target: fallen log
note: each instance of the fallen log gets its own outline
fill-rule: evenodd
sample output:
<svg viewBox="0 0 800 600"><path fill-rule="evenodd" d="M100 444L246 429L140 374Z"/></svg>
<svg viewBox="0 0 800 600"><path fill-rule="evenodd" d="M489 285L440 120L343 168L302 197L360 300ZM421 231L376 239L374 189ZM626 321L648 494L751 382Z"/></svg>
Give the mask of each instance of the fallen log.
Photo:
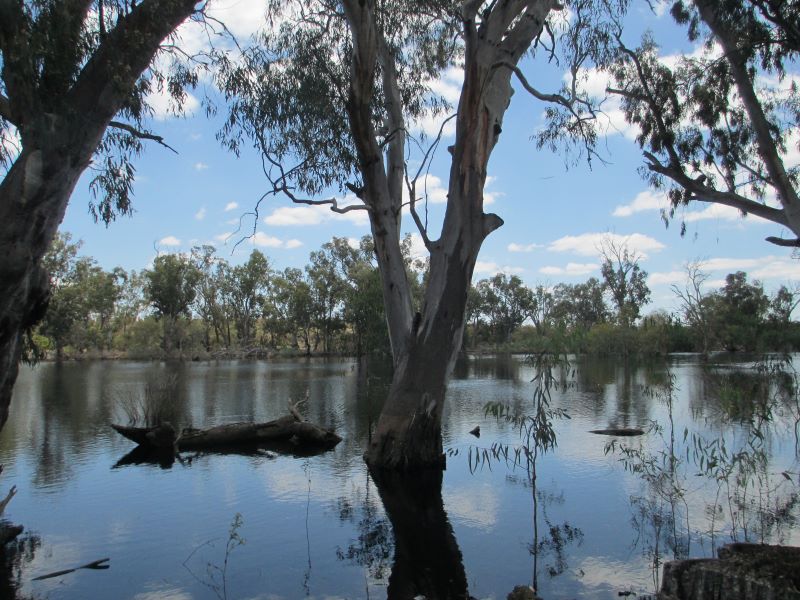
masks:
<svg viewBox="0 0 800 600"><path fill-rule="evenodd" d="M589 433L600 435L619 436L637 436L645 434L644 430L637 428L608 428L606 429L594 430L590 430Z"/></svg>
<svg viewBox="0 0 800 600"><path fill-rule="evenodd" d="M121 435L142 446L157 449L175 448L179 451L205 449L230 446L256 446L260 444L275 442L291 442L298 446L332 449L343 439L334 432L300 419L295 410L293 413L272 421L260 423L239 422L204 429L184 428L178 436L170 423L164 423L155 427L136 427L111 424L111 427Z"/></svg>

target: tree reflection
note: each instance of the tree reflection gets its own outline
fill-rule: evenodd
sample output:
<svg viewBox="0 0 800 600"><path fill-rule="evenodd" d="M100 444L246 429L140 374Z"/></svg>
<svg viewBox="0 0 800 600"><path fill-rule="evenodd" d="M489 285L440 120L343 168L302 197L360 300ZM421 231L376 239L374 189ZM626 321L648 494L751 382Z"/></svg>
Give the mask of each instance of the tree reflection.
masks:
<svg viewBox="0 0 800 600"><path fill-rule="evenodd" d="M377 499L371 496L369 482L365 488L365 495L354 503L342 498L337 505L340 520L357 521L359 536L345 549L337 548L337 558L365 566L373 582L385 582L388 574L387 598L405 600L421 596L431 600L469 600L462 556L444 508L442 497L442 472L438 470L427 470L422 472L406 473L376 471L369 473L377 489L386 515L381 512ZM394 550L390 571L388 564Z"/></svg>
<svg viewBox="0 0 800 600"><path fill-rule="evenodd" d="M800 498L794 479L796 464L788 469L774 453L780 433L793 435L797 416L791 408L797 403L796 375L787 372L788 363L766 361L744 371L713 368L706 374L703 387L708 393L704 412L714 414L712 421L722 431L715 435L676 424L673 411L673 396L676 389L675 379L670 373L662 384L649 387L646 392L667 408L667 417L663 423L652 422L647 440L624 444L608 443L607 452L619 452L624 468L640 478L643 484L641 492L631 495L632 521L637 537L634 543L650 561L655 589L659 586L660 567L665 558L681 559L693 555L713 555L718 544L729 541L784 542L785 533L796 523Z"/></svg>
<svg viewBox="0 0 800 600"><path fill-rule="evenodd" d="M27 597L21 595L22 574L25 569L33 560L41 545L41 539L35 535L27 534L17 538L13 541L0 548L0 598L22 600Z"/></svg>
<svg viewBox="0 0 800 600"><path fill-rule="evenodd" d="M421 595L429 599L444 600L468 599L467 581L460 550L445 511L442 498L442 471L435 469L412 473L401 473L390 471L375 471L370 474L377 487L394 534L394 559L388 587L388 599L408 599Z"/></svg>

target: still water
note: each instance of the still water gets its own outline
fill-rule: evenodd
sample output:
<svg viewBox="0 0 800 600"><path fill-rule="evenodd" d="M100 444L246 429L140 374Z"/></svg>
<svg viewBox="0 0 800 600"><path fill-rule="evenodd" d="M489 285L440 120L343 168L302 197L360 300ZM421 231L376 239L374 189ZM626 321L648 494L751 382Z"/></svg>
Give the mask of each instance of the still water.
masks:
<svg viewBox="0 0 800 600"><path fill-rule="evenodd" d="M756 362L738 357L714 356L708 364L693 356L678 356L647 366L575 358L560 388L552 393L551 408L564 408L570 417L555 420L558 448L537 456L534 481L530 464L495 457L492 451L508 447L511 460L523 441L516 423L484 415L486 402L503 402L519 414L531 413L534 369L520 356L469 357L458 363L449 391L442 432L449 460L440 485L436 477L382 482L380 491L360 458L388 387L387 371L352 360L239 361L172 364L125 362L46 364L21 370L8 423L0 434L0 494L14 484L19 489L5 516L27 528L17 555L0 582L0 594L52 599L377 598L447 597L504 598L514 586L536 582L541 598L618 598L619 592L653 593L662 562L676 556L707 556L730 539L799 544L796 447L797 395L774 383L759 385ZM109 428L109 422L125 422L124 402L141 395L147 382L172 380L178 425L204 427L230 422L271 420L285 414L287 400L309 399L300 409L308 420L336 430L344 439L335 450L314 456L265 453L187 454L174 464L139 463L128 454L134 446ZM81 570L37 582L33 578L108 557L110 569ZM588 432L608 427L648 429L642 437L613 438ZM468 433L479 424L480 439Z"/></svg>

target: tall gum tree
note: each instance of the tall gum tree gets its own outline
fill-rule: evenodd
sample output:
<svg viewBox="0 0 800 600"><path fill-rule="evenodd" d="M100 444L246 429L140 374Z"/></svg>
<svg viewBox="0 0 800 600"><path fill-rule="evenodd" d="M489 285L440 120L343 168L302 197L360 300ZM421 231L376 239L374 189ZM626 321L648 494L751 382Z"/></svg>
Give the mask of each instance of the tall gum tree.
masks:
<svg viewBox="0 0 800 600"><path fill-rule="evenodd" d="M365 457L373 468L405 469L443 466L441 420L447 383L462 343L467 295L478 253L485 238L504 223L499 216L483 211L488 161L502 131L503 118L512 97L511 78L516 74L533 96L570 107L578 100L565 90L560 94L542 94L526 82L519 67L521 59L547 29L547 19L564 8L554 0L506 0L487 2L346 0L339 2L273 3L273 29L238 62L222 57L221 85L233 107L220 138L236 151L248 136L264 155L264 170L273 188L265 194L287 194L295 203L327 204L336 212L367 210L379 269L394 366L393 382ZM433 238L416 208L416 179L407 169L409 122L427 111L441 109L424 84L456 61L463 66L464 78L455 118L455 141L448 149L451 156L447 199L441 232ZM401 220L406 206L431 256L422 305L415 307L401 249ZM334 183L347 188L359 199L357 204L301 198L300 193L316 195Z"/></svg>
<svg viewBox="0 0 800 600"><path fill-rule="evenodd" d="M599 62L612 78L607 92L619 98L627 122L638 128L637 142L645 159L645 175L654 186L667 188L671 204L668 216L674 216L675 209L694 201L724 206L765 219L788 229L788 237L769 236L766 241L782 246L800 247L800 197L797 190L800 171L796 156L800 143L800 97L796 67L800 49L800 3L796 0L680 0L671 2L671 16L686 30L689 40L698 45L697 51L669 61L660 56L659 40L647 34L636 48L626 43L621 28L616 34L618 52Z"/></svg>
<svg viewBox="0 0 800 600"><path fill-rule="evenodd" d="M24 332L42 318L48 299L48 278L40 263L54 237L78 179L100 151L100 173L93 186L102 198L94 210L107 222L117 209L126 213L133 171L125 157L135 152L141 139L161 141L159 137L137 128L143 113L142 95L149 87L140 77L150 67L164 39L196 10L197 0L143 0L139 2L36 0L0 0L0 61L3 67L0 82L0 166L8 169L0 184L0 427L6 420L21 353ZM18 146L18 152L9 152L10 144ZM110 125L116 134L107 134Z"/></svg>

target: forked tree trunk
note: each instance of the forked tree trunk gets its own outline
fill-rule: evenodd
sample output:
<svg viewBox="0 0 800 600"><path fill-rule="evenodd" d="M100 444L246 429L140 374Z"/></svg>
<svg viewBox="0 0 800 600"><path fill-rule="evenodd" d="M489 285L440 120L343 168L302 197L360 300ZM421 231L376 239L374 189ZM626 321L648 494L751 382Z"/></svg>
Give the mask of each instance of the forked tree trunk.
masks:
<svg viewBox="0 0 800 600"><path fill-rule="evenodd" d="M42 318L48 302L48 276L41 267L41 262L59 226L76 183L91 160L111 120L129 96L137 80L151 62L165 37L193 12L197 0L144 0L119 19L85 65L49 65L50 60L67 60L59 54L58 46L79 39L80 33L68 30L83 23L81 18L61 24L67 38L50 40L54 56L41 57L41 49L32 47L23 13L23 3L1 1L0 6L0 41L2 48L5 93L0 104L3 118L18 128L23 149L0 185L0 428L6 422L21 355L23 333ZM66 86L60 98L40 97L34 66L38 60L43 60L45 67L61 72L80 69L78 80ZM73 10L87 12L89 3L76 3Z"/></svg>
<svg viewBox="0 0 800 600"><path fill-rule="evenodd" d="M431 257L428 282L421 311L415 315L399 243L404 181L405 139L401 96L392 53L378 28L373 2L352 0L343 2L353 38L352 74L347 109L364 185L361 197L368 207L376 254L381 273L384 301L395 369L389 393L365 458L372 468L407 469L443 466L441 422L447 383L462 343L468 290L482 241L503 223L499 216L483 213L483 193L490 154L502 130L502 122L512 94L510 80L513 68L542 29L547 14L559 6L553 0L510 0L493 4L478 16L482 2L474 0L462 4L465 76L458 108L455 144L449 149L452 155L446 212L440 238L430 239L411 205L412 213ZM380 76L387 130L393 132L385 146L378 143L373 123L371 106L376 78Z"/></svg>

